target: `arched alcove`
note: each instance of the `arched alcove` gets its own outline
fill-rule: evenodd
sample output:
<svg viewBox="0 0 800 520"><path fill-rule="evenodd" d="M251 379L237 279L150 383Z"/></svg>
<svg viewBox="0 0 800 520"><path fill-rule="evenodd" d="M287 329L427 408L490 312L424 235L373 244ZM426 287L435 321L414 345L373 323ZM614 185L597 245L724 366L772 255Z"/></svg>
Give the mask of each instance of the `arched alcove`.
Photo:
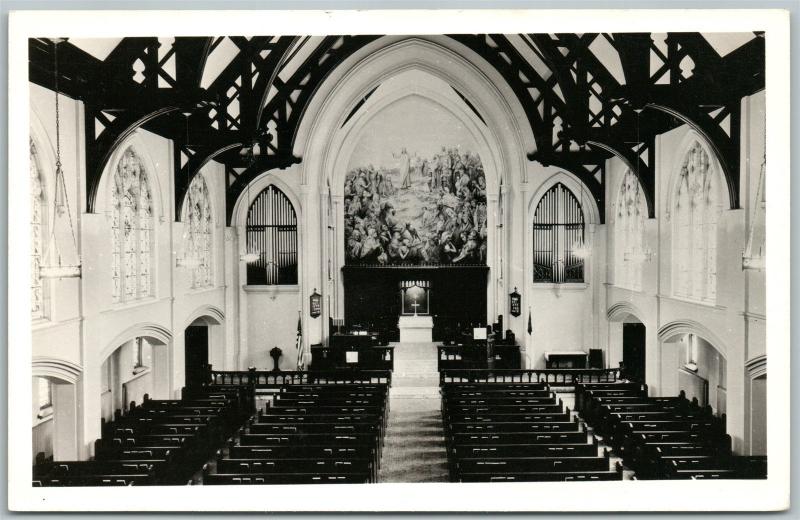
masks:
<svg viewBox="0 0 800 520"><path fill-rule="evenodd" d="M767 392L767 355L762 355L750 360L745 365L746 375L745 386L745 448L748 454L754 456L767 456L768 415L767 410L768 397Z"/></svg>
<svg viewBox="0 0 800 520"><path fill-rule="evenodd" d="M701 405L710 405L716 414L725 414L727 409L728 350L720 338L706 327L691 320L682 320L672 322L661 327L658 332L661 356L661 395L677 395L682 389L690 399L696 397Z"/></svg>
<svg viewBox="0 0 800 520"><path fill-rule="evenodd" d="M501 185L518 186L526 177L526 152L535 147L528 129L521 128L519 115L523 113L515 96L507 96L507 85L496 74L492 74L480 58L450 39L444 38L410 38L388 37L377 41L351 56L323 84L308 107L295 144L296 155L303 157L302 182L321 202L318 214L306 215L310 241L318 237L319 249L311 252L310 258L322 258L322 265L306 265L307 286L321 287L324 301L322 325L331 317L344 317L344 284L340 269L345 265L345 249L342 237L344 214L342 191L358 136L383 111L413 99L419 99L449 114L470 136L481 157L486 174L487 224L488 229L486 263L489 269L486 287L487 298L483 321L505 311L506 300L499 291L502 280L501 265L505 247L498 227L498 193ZM324 334L324 325L318 333Z"/></svg>
<svg viewBox="0 0 800 520"><path fill-rule="evenodd" d="M183 372L183 377L176 376L178 380L178 386L183 386L191 379L198 375L203 364L211 364L214 369L219 370L223 369L226 356L225 347L225 315L221 309L211 305L203 305L192 312L184 322L182 330L184 347L182 353L175 352L175 364L177 369Z"/></svg>
<svg viewBox="0 0 800 520"><path fill-rule="evenodd" d="M107 420L112 419L116 409L127 409L131 402L141 403L145 393L154 398L168 398L173 381L172 370L174 363L173 334L163 326L152 323L140 323L130 327L118 335L106 345L98 357L98 375L100 400L101 418Z"/></svg>
<svg viewBox="0 0 800 520"><path fill-rule="evenodd" d="M56 460L74 460L78 459L79 434L79 386L83 371L81 366L65 360L54 358L35 356L32 361L33 390L33 410L32 455L34 459L41 453Z"/></svg>
<svg viewBox="0 0 800 520"><path fill-rule="evenodd" d="M607 313L609 332L609 353L611 366L620 360L625 370L625 377L647 383L647 358L652 357L652 353L647 353L647 346L646 325L640 317L645 315L636 306L629 302L617 302L609 307Z"/></svg>

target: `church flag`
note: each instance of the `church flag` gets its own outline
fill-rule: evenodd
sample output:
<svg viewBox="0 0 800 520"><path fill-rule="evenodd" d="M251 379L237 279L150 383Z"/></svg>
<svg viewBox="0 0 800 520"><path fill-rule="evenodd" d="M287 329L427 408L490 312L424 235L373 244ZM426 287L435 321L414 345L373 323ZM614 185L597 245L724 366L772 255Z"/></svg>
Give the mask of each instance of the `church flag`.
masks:
<svg viewBox="0 0 800 520"><path fill-rule="evenodd" d="M527 331L530 336L532 333L533 328L532 327L532 319L531 310L529 306L529 314L527 330Z"/></svg>
<svg viewBox="0 0 800 520"><path fill-rule="evenodd" d="M298 313L297 338L296 336L297 360L297 370L300 371L304 370L305 366L304 361L304 354L302 344L302 326L300 313Z"/></svg>

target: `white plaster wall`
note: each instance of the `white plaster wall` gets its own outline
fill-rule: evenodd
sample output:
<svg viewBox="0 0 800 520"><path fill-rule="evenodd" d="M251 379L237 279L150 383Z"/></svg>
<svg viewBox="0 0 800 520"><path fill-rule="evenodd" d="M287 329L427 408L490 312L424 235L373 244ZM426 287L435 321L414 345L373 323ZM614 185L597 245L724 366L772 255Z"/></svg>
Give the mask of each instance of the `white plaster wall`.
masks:
<svg viewBox="0 0 800 520"><path fill-rule="evenodd" d="M608 161L606 186L607 204L607 234L608 240L606 273L609 281L605 291L607 310L618 304L626 304L637 310L637 317L647 328L647 381L652 395L673 395L680 389L675 368L682 358L667 337L658 340L658 330L681 323L695 323L706 332L705 340L711 343L725 360L726 372L728 432L734 437L734 448L741 450L745 420L745 362L765 353L765 279L763 271L742 271L741 259L754 209L755 192L764 151L764 93L760 92L742 100L741 209L724 208L719 221L717 263L717 298L714 306L673 298L671 285L672 267L671 249L672 227L668 218L670 195L675 175L684 157L691 130L685 125L656 137L656 161L653 165L656 177L656 218L647 220L645 226L645 242L654 253L652 261L643 263L642 291L632 291L614 286L614 246L614 205L619 184L627 167L617 158ZM716 379L713 356L707 356L702 361L707 367L700 369L709 372L711 403L716 408ZM621 349L611 343L622 339L609 327L607 351L621 355ZM619 360L611 359L609 364L614 367Z"/></svg>
<svg viewBox="0 0 800 520"><path fill-rule="evenodd" d="M741 259L763 152L763 92L743 100L742 210L723 210L719 228L718 300L713 307L671 298L670 225L666 218L666 200L672 176L683 157L679 148L689 131L685 126L659 136L656 143L656 218L646 221L646 242L654 252L653 260L643 266L642 291L631 291L613 286L613 204L624 167L618 159L607 161L607 224L592 217L588 232L595 254L587 261L586 282L569 287L534 286L530 269L530 224L537 194L560 172L528 161L524 156L536 147L516 120L521 111L493 70L470 52L449 40L433 38L423 44L424 54L411 45L385 55L383 61L365 60L374 51L396 44L400 37L381 39L355 55L324 84L310 106L297 140L297 150L304 162L284 170L267 172L251 184L250 201L270 182L275 182L293 201L298 217L301 259L298 285L263 291L246 289L245 265L238 258L245 250L242 216L249 204L239 204L231 227L225 229L224 170L213 161L203 169L215 202L215 286L192 291L185 269L175 267L175 260L182 252L183 224L175 222L172 146L169 141L140 129L132 139L156 182L159 214L155 227L154 297L122 306L111 304L110 217L103 202L108 193L101 192L96 214L85 214L85 166L83 162L83 116L81 103L62 98L62 159L84 264L83 278L54 282L49 320L34 324L33 353L77 364L83 371L78 400L80 457L88 456L100 424L100 367L105 357L143 324L168 331L166 392L176 396L183 382L183 329L209 307L223 319L211 335L210 361L223 368L272 367L267 353L275 344L284 350L281 368L294 368L297 313L301 309L305 345L323 341L328 316L340 317L341 278L335 258L343 256L341 248L330 240L327 216L327 182L334 159L328 148L339 123L357 98L374 86L376 79L391 76L391 67L417 67L458 84L487 119L490 137L498 144L499 175L503 177L502 199L498 176L492 180L489 239L492 266L487 320L501 314L527 352L526 364L540 368L544 350L576 350L604 348L606 366L617 366L621 352L615 330L607 322L606 311L621 301L630 305L647 328L648 382L654 395L675 392L677 387L661 368L665 363L656 332L665 325L689 319L702 324L718 340L727 360L729 429L737 440L742 435L744 362L766 353L764 273L741 271ZM32 122L53 144L55 127L52 92L31 85ZM323 315L315 321L308 316L307 301L314 287L323 295ZM522 314L515 318L507 313L507 296L516 286L522 295ZM453 49L465 57L463 65L441 60ZM533 335L527 335L528 307L533 319ZM333 213L341 220L341 207L335 194ZM357 65L365 75L358 82L352 78ZM342 95L342 84L359 85ZM328 280L328 261L333 259L332 279ZM331 236L341 240L339 228Z"/></svg>
<svg viewBox="0 0 800 520"><path fill-rule="evenodd" d="M62 96L60 101L63 169L83 268L82 278L57 280L50 282L50 303L46 319L33 324L33 356L77 366L82 373L79 382L71 391L77 391L76 411L78 427L77 453L82 459L91 455L94 441L100 434L101 398L101 366L110 353L146 328L166 331L168 345L155 347L151 372L128 383L132 391L131 400L141 401L141 395L146 392L157 397L178 396L184 380L183 330L194 319L205 313L215 315L220 325L212 325L210 333L210 361L217 366L224 366L232 358L226 345L230 336L226 322L226 271L232 257L226 254L224 172L221 165L212 161L202 169L212 195L215 226L213 287L192 290L185 268L176 268L176 258L183 253L183 223L175 222L172 142L140 129L116 150L115 154L132 143L143 159L152 183L155 210L154 227L153 295L149 298L124 304L111 303L111 241L110 188L108 181L116 164L114 157L106 167L100 187L95 213L86 213L83 108L80 102ZM51 190L55 148L54 92L31 84L31 127L42 161L47 189ZM70 241L71 237L58 237Z"/></svg>
<svg viewBox="0 0 800 520"><path fill-rule="evenodd" d="M249 346L245 366L254 366L261 370L272 370L274 363L268 352L277 345L283 352L279 365L282 370L297 370L297 355L296 342L299 301L299 291L297 287L276 288L265 286L261 288L252 287L245 290L248 302L247 310L248 340Z"/></svg>
<svg viewBox="0 0 800 520"><path fill-rule="evenodd" d="M297 350L296 345L298 312L304 309L302 304L318 285L312 287L306 283L307 273L313 269L318 271L321 259L318 247L309 236L314 235L308 231L320 225L304 209L309 206L304 198L306 194L300 183L300 168L298 164L284 169L264 172L251 182L250 189L243 192L234 207L232 221L237 239L230 252L235 255L230 274L232 285L236 287L238 312L236 317L238 321L240 346L238 369L242 370L252 366L262 369L272 369L273 362L268 353L276 345L284 351L280 361L280 369L295 370L297 366ZM270 184L279 188L292 202L298 220L298 285L247 286L246 264L238 259L247 251L246 236L246 217L250 205ZM319 317L315 321L308 315L307 306L301 315L304 345L320 342ZM319 202L315 201L310 205L318 206Z"/></svg>

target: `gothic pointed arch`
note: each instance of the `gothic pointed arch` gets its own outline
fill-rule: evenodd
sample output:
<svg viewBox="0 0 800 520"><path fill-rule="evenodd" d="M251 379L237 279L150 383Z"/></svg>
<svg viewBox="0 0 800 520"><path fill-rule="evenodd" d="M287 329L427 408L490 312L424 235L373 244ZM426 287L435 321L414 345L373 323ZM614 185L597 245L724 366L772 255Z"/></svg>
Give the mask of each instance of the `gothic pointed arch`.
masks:
<svg viewBox="0 0 800 520"><path fill-rule="evenodd" d="M711 153L700 139L690 139L682 152L680 165L673 182L668 209L672 226L672 292L676 297L711 304L716 301L717 289L717 266L718 224L723 206L722 200L725 196L723 189L724 180Z"/></svg>
<svg viewBox="0 0 800 520"><path fill-rule="evenodd" d="M123 151L114 169L111 191L112 294L113 303L123 303L148 297L153 294L153 279L152 275L154 231L154 209L150 176L140 155L132 145Z"/></svg>
<svg viewBox="0 0 800 520"><path fill-rule="evenodd" d="M48 290L47 281L40 276L40 269L44 258L47 236L49 230L47 204L48 197L37 146L32 135L29 140L29 171L31 187L30 195L31 211L30 224L31 246L30 260L31 276L31 316L33 320L47 318Z"/></svg>
<svg viewBox="0 0 800 520"><path fill-rule="evenodd" d="M193 179L187 191L184 207L184 215L183 222L185 227L184 238L184 252L185 258L190 258L192 262L188 266L191 270L191 288L198 289L213 286L214 282L213 262L214 256L214 224L212 203L208 185L203 174L198 174Z"/></svg>
<svg viewBox="0 0 800 520"><path fill-rule="evenodd" d="M298 285L299 257L298 217L293 204L283 191L274 184L268 184L249 205L246 222L246 252L256 254L258 258L254 261L247 264L247 285Z"/></svg>
<svg viewBox="0 0 800 520"><path fill-rule="evenodd" d="M565 185L557 181L540 197L533 215L533 283L580 283L584 281L585 257L577 248L585 246L586 225L583 206L576 195Z"/></svg>
<svg viewBox="0 0 800 520"><path fill-rule="evenodd" d="M647 208L643 189L637 177L631 170L627 169L618 190L614 210L614 260L615 286L637 291L641 290L642 282L642 266L644 261L645 243L645 231L644 226L647 215Z"/></svg>
<svg viewBox="0 0 800 520"><path fill-rule="evenodd" d="M660 327L657 334L659 339L662 343L673 341L675 337L684 334L694 334L702 338L711 344L719 353L723 358L728 359L728 348L718 335L702 324L693 320L684 319L686 320L677 320L664 325Z"/></svg>

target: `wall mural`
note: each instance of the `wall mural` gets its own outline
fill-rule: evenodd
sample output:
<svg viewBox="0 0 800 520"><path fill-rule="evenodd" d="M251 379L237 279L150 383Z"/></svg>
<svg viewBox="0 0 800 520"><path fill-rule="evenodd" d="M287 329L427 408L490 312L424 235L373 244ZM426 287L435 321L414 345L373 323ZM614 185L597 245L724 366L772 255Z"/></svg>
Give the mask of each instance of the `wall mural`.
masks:
<svg viewBox="0 0 800 520"><path fill-rule="evenodd" d="M456 147L442 147L437 153L423 155L403 147L391 153L392 161L377 167L372 165L352 167L346 175L344 190L344 228L347 264L397 265L446 264L485 264L487 248L486 181L479 154Z"/></svg>

